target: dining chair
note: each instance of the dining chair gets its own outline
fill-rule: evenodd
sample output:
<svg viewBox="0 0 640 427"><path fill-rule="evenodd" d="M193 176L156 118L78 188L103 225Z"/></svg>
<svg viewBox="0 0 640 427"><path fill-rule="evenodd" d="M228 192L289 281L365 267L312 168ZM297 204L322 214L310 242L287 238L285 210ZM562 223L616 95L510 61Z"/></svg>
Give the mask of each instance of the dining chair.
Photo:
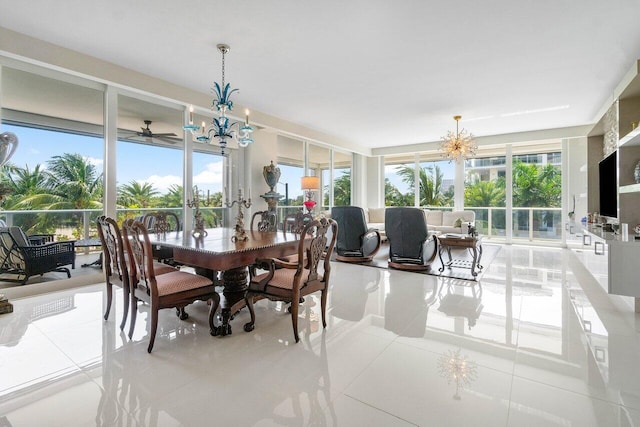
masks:
<svg viewBox="0 0 640 427"><path fill-rule="evenodd" d="M275 258L257 260L255 265L250 267L250 280L245 300L250 312L251 320L243 326L246 332L253 331L255 324L255 311L253 306L255 301L266 298L275 301L291 302L290 310L295 340L299 343L298 326L299 299L314 292L321 291L321 310L323 327L326 328L326 306L331 268L330 257L334 247L338 230L338 225L334 220L323 218L309 222L304 228L299 241L297 257L298 261L294 263ZM322 271L317 271L322 259L324 264ZM259 268L267 271L263 273L257 274ZM331 241L326 241L331 232Z"/></svg>
<svg viewBox="0 0 640 427"><path fill-rule="evenodd" d="M129 272L124 252L122 234L116 221L112 218L103 215L97 218L97 228L102 248L103 255L102 262L107 292L107 300L104 318L106 321L109 315L113 297L113 285L120 286L123 290L123 309L122 320L120 324L120 329L123 330L128 316L130 296Z"/></svg>
<svg viewBox="0 0 640 427"><path fill-rule="evenodd" d="M120 329L123 330L126 322L129 311L130 293L130 260L123 241L122 232L116 221L113 218L103 215L97 218L97 227L102 249L102 258L103 270L105 274L105 281L107 289L107 302L104 317L106 321L108 318L113 298L113 285L123 288L123 314ZM162 274L177 270L174 267L154 261L154 269L157 274Z"/></svg>
<svg viewBox="0 0 640 427"><path fill-rule="evenodd" d="M147 213L143 216L142 223L146 228L149 233L154 233L157 235L166 235L167 232L178 231L182 231L182 225L178 216L174 212L160 211ZM174 266L176 265L173 259L173 249L166 247L159 247L153 246L152 249L153 257L157 260L170 265Z"/></svg>
<svg viewBox="0 0 640 427"><path fill-rule="evenodd" d="M157 274L153 260L151 245L148 232L145 226L139 221L126 221L123 225L123 238L132 265L130 274L131 314L129 338L132 338L135 325L138 301L149 303L151 325L148 352L152 351L157 330L159 310L166 308L175 308L178 316L183 320L188 319L188 314L184 311L185 306L198 300L205 301L212 300L209 316L209 324L210 330L214 330L214 315L219 305L220 299L213 283L210 279L199 275L177 270L162 274Z"/></svg>
<svg viewBox="0 0 640 427"><path fill-rule="evenodd" d="M306 224L314 220L313 216L309 213L304 213L301 209L299 211L286 215L283 221L282 226L282 230L286 232L290 232L296 234L301 234Z"/></svg>
<svg viewBox="0 0 640 427"><path fill-rule="evenodd" d="M256 211L252 216L250 230L266 231L277 231L277 217L276 213L272 211L267 210L265 211Z"/></svg>

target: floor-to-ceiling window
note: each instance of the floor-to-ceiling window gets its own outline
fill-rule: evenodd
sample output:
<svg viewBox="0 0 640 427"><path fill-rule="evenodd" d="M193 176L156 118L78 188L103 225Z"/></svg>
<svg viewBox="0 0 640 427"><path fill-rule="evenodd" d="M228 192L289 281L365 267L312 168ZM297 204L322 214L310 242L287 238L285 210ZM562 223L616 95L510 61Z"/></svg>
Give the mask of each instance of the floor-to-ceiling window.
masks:
<svg viewBox="0 0 640 427"><path fill-rule="evenodd" d="M119 217L132 217L156 209L168 209L181 217L183 201L183 143L181 127L182 113L178 106L174 108L127 96L121 95L118 98L118 140L116 152L117 202L120 212Z"/></svg>
<svg viewBox="0 0 640 427"><path fill-rule="evenodd" d="M482 155L465 161L465 186L464 201L465 209L474 211L476 215L476 226L480 234L505 237L506 233L506 194L505 189L506 159L504 155Z"/></svg>
<svg viewBox="0 0 640 427"><path fill-rule="evenodd" d="M395 156L385 156L384 160L385 188L385 206L414 206L414 185L415 157L413 154L405 155Z"/></svg>
<svg viewBox="0 0 640 427"><path fill-rule="evenodd" d="M561 167L561 154L559 145L554 144L541 147L514 147L512 172L513 186L513 239L545 239L558 240L562 238L561 215L562 174Z"/></svg>
<svg viewBox="0 0 640 427"><path fill-rule="evenodd" d="M304 164L304 142L285 137L279 136L277 144L278 155L277 160L278 167L280 168L281 174L277 187L279 193L285 196L278 204L284 210L283 215L300 209L304 200L304 194L301 185L301 178L305 175Z"/></svg>
<svg viewBox="0 0 640 427"><path fill-rule="evenodd" d="M333 198L335 206L351 205L352 195L351 196L352 183L351 171L352 169L352 154L335 150L333 152Z"/></svg>
<svg viewBox="0 0 640 427"><path fill-rule="evenodd" d="M320 178L319 189L311 193L318 205L315 209L317 211L327 210L330 205L330 196L332 187L331 170L331 150L326 147L314 144L308 144L308 164L309 174Z"/></svg>
<svg viewBox="0 0 640 427"><path fill-rule="evenodd" d="M439 155L420 155L418 174L419 186L419 206L430 209L444 209L453 207L454 203L454 194L455 188L454 183L456 163L452 161L442 160Z"/></svg>
<svg viewBox="0 0 640 427"><path fill-rule="evenodd" d="M5 194L2 205L4 219L10 224L21 226L25 231L55 233L58 238L78 238L87 237L95 232L90 226L102 209L103 179L103 98L102 85L48 71L45 76L6 66L2 68L2 131L14 132L18 137L20 143L9 163L2 168L2 183Z"/></svg>

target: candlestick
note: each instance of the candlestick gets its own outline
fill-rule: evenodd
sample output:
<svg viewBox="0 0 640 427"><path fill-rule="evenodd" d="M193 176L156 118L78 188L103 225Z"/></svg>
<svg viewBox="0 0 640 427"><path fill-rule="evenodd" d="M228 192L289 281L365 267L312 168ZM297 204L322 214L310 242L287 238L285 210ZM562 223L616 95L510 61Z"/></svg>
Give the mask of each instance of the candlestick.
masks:
<svg viewBox="0 0 640 427"><path fill-rule="evenodd" d="M211 200L209 196L209 191L208 191L206 200L202 200L197 186L194 186L192 200L188 199L186 203L188 207L195 208L194 219L195 224L192 233L193 237L202 237L208 234L206 230L205 231L204 219L200 210L200 203L204 206L208 206L211 204Z"/></svg>
<svg viewBox="0 0 640 427"><path fill-rule="evenodd" d="M249 111L247 108L245 111L245 125L248 126L249 124Z"/></svg>
<svg viewBox="0 0 640 427"><path fill-rule="evenodd" d="M233 201L230 203L226 202L226 207L232 207L237 204L238 206L238 214L236 218L235 232L231 239L234 243L247 241L248 237L244 228L244 224L243 220L244 218L243 207L248 209L251 205L251 200L244 200L242 197L242 191L241 187L238 191L238 199Z"/></svg>
<svg viewBox="0 0 640 427"><path fill-rule="evenodd" d="M194 110L192 105L190 105L189 110L189 124L192 125L193 125L193 112Z"/></svg>

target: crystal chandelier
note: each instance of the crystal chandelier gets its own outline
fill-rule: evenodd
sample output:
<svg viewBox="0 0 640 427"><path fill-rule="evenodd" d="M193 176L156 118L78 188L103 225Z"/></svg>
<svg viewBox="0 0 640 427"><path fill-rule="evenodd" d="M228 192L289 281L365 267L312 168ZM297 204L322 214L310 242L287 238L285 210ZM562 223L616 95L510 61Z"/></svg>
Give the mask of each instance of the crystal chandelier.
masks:
<svg viewBox="0 0 640 427"><path fill-rule="evenodd" d="M213 100L211 109L218 112L218 117L214 117L208 129L203 121L202 126L193 124L193 107L191 106L189 112L189 123L182 128L190 131L198 142L207 143L211 143L213 138L217 139L221 149L221 154L224 155L227 144L227 140L236 138L240 147L245 147L254 142L250 135L254 130L249 124L249 111L245 110L245 121L241 127L240 122L232 121L225 115L233 110L233 103L230 99L232 94L239 89L231 89L230 83L225 83L225 54L229 53L230 47L225 44L218 44L217 47L222 55L222 80L221 84L214 82L215 87L212 89L217 98ZM234 130L234 126L238 128L238 131Z"/></svg>
<svg viewBox="0 0 640 427"><path fill-rule="evenodd" d="M457 160L464 159L475 156L477 148L477 145L473 139L473 135L462 129L460 132L458 127L459 121L462 117L458 115L453 117L456 122L456 132L455 134L449 131L446 136L442 137L442 142L440 148L443 151L442 156L452 160Z"/></svg>

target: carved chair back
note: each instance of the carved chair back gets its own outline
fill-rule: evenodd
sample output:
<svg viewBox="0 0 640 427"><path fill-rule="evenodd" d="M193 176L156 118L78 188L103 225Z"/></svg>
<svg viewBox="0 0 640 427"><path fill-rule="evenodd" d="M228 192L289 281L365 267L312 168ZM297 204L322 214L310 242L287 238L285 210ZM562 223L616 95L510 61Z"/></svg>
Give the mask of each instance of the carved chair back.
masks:
<svg viewBox="0 0 640 427"><path fill-rule="evenodd" d="M277 231L277 216L274 212L267 210L263 211L259 211L255 212L252 216L251 223L251 230L266 231Z"/></svg>
<svg viewBox="0 0 640 427"><path fill-rule="evenodd" d="M286 216L283 222L283 231L292 233L297 234L302 234L304 227L315 219L313 217L310 213L303 213L300 209L300 211L286 215Z"/></svg>

